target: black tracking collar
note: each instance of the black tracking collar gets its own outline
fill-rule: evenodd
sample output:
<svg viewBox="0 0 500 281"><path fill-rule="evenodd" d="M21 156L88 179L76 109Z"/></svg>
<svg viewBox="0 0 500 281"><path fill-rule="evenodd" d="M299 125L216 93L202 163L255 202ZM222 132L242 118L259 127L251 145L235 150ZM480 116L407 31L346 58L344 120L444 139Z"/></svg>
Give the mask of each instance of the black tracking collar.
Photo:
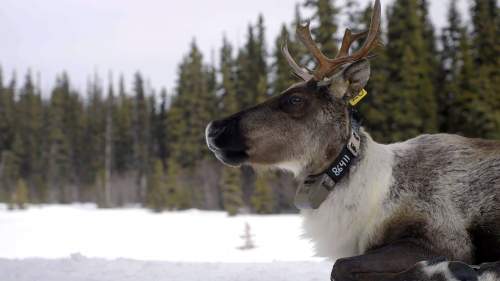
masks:
<svg viewBox="0 0 500 281"><path fill-rule="evenodd" d="M351 116L351 130L349 139L339 154L329 167L322 174L308 176L304 182L298 187L295 199L295 204L298 209L317 209L327 197L329 193L333 190L335 185L348 173L349 169L357 156L359 155L361 140L359 132L360 128L357 118L353 116L353 110L350 110Z"/></svg>

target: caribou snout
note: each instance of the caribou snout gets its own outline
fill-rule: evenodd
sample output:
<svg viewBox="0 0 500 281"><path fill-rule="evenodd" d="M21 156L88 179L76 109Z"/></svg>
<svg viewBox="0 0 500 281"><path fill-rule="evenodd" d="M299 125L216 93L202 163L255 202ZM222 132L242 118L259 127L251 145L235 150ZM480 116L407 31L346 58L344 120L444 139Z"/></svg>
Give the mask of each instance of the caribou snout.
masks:
<svg viewBox="0 0 500 281"><path fill-rule="evenodd" d="M229 118L213 121L208 124L205 131L206 142L208 147L215 155L219 160L228 165L237 166L242 164L247 160L248 156L246 152L247 148L245 144L244 138L241 132L239 124L239 118L233 117L229 117Z"/></svg>

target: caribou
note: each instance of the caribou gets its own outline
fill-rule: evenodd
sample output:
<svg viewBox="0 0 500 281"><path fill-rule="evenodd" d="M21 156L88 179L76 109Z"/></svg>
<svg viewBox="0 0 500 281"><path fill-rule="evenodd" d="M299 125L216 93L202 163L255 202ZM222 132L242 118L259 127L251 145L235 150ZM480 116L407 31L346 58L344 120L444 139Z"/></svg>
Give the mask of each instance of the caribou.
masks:
<svg viewBox="0 0 500 281"><path fill-rule="evenodd" d="M305 235L312 240L317 254L335 260L331 274L331 281L361 280L365 281L500 280L500 141L473 139L451 134L425 134L403 142L388 144L377 143L359 123L352 113L356 104L367 92L363 90L370 77L370 64L375 48L380 45L379 33L381 18L380 0L375 0L369 31L354 33L347 28L336 58L330 58L324 55L312 38L308 23L297 26L297 36L316 61L317 67L312 71L300 66L293 58L285 44L282 51L293 71L302 81L291 86L279 95L255 106L208 124L205 134L208 147L220 161L231 166L247 165L283 169L293 172L299 183L295 203L302 215ZM351 53L351 44L365 37L363 44Z"/></svg>

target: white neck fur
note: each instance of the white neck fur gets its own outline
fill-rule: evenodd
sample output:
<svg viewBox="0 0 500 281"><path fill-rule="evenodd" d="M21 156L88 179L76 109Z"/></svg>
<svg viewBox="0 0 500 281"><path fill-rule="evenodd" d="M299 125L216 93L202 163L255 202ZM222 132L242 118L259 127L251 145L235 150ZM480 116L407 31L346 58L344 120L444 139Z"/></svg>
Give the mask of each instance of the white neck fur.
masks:
<svg viewBox="0 0 500 281"><path fill-rule="evenodd" d="M362 254L369 245L378 226L380 226L387 214L383 207L383 200L387 198L392 180L392 172L394 155L389 146L375 143L368 134L364 133L366 137L362 140L366 142L363 156L358 164L352 167L348 179L336 185L334 189L318 209L301 211L303 216L304 237L311 239L314 244L317 255L334 259Z"/></svg>

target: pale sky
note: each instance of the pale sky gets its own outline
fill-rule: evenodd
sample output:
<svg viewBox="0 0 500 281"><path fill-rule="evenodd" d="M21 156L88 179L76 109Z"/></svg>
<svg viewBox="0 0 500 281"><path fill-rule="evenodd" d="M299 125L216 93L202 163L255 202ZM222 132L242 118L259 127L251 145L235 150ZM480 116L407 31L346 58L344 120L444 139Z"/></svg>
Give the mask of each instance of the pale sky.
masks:
<svg viewBox="0 0 500 281"><path fill-rule="evenodd" d="M13 70L17 71L18 80L22 81L27 69L41 73L42 88L46 91L53 85L56 75L64 69L68 72L75 88L83 91L87 78L96 71L104 79L112 69L116 78L119 73L123 73L130 87L132 75L137 69L150 79L153 87L158 89L164 86L170 91L174 88L178 64L189 49L190 42L195 38L207 61L216 58L224 33L233 44L241 45L244 43L248 24L255 22L259 13L264 14L269 52L283 22L290 23L293 17L295 3L304 1L287 0L141 0L3 0L0 6L0 65L3 69L5 80L9 79ZM440 28L445 24L448 0L431 0L431 17L436 26ZM459 2L462 11L467 12L468 8L463 0ZM389 0L382 0L383 11L385 11ZM359 0L361 6L365 7L369 0ZM336 0L336 4L341 7L346 0Z"/></svg>

